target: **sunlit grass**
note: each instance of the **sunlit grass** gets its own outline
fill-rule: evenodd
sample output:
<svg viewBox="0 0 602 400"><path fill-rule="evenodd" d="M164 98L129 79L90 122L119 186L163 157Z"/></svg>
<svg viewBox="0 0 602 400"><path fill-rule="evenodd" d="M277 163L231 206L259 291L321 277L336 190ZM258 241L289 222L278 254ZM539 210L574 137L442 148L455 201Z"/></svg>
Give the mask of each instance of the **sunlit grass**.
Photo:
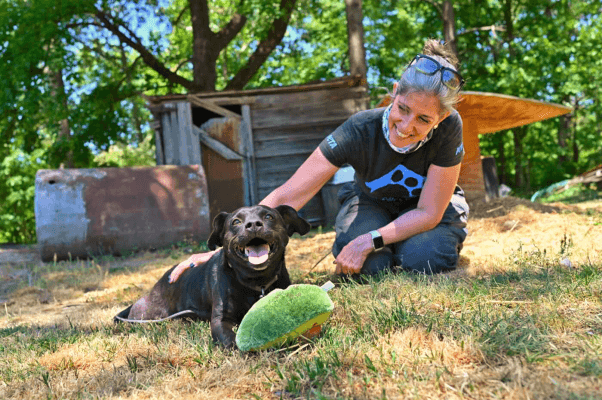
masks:
<svg viewBox="0 0 602 400"><path fill-rule="evenodd" d="M254 353L225 350L212 342L208 322L173 321L154 324L114 324L111 317L146 291L171 266L203 247L192 243L147 253L27 266L31 276L5 305L0 322L0 398L76 398L330 399L465 398L521 398L598 399L602 388L602 258L594 249L575 262L578 247L595 249L599 226L592 225L590 215L572 218L572 224L587 224L572 232L568 223L562 235L548 238L549 246L518 244L492 256L466 255L471 267L463 266L456 272L434 276L403 273L381 275L363 284L341 281L329 293L336 306L320 337L285 348ZM328 254L334 233L314 231L305 238L293 237L287 262L293 281L320 284L332 277L332 256ZM496 237L481 221L471 243ZM521 210L507 218L521 219L523 226L536 226L535 217ZM503 230L498 236L513 234L522 234ZM43 290L51 294L49 299L41 295Z"/></svg>

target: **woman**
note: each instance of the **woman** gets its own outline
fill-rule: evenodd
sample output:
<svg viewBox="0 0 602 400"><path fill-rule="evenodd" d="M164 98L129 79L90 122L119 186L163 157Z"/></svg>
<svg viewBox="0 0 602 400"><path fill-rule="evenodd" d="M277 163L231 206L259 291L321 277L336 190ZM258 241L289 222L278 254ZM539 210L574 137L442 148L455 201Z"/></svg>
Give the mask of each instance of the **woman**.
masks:
<svg viewBox="0 0 602 400"><path fill-rule="evenodd" d="M333 247L337 274L348 275L362 274L371 275L400 266L404 269L429 274L454 269L465 237L468 208L462 191L457 185L464 150L462 140L462 121L454 107L464 81L457 71L457 60L446 46L435 40L428 40L422 53L413 59L393 87L393 103L387 107L359 112L351 117L324 140L288 181L271 193L259 203L272 207L286 203L299 211L343 165L350 164L355 170L355 181L342 187L338 195L341 206L335 222L336 237ZM171 281L175 281L184 269L205 262L213 253L205 253L192 256L172 272Z"/></svg>

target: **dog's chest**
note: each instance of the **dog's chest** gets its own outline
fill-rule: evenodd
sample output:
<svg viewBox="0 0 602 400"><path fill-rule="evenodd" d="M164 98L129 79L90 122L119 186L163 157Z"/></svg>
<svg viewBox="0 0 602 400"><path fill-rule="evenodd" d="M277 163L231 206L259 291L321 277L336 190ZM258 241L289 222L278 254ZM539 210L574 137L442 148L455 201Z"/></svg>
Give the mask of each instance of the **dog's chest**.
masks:
<svg viewBox="0 0 602 400"><path fill-rule="evenodd" d="M261 298L261 294L257 294L259 295L246 295L245 298L245 305L247 309L247 311Z"/></svg>

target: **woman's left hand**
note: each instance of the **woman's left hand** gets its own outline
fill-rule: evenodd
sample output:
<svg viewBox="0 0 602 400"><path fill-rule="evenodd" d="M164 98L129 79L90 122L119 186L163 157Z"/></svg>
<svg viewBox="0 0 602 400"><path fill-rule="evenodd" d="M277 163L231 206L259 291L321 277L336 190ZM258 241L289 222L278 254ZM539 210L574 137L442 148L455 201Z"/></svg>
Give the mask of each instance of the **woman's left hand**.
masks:
<svg viewBox="0 0 602 400"><path fill-rule="evenodd" d="M365 234L359 236L344 247L337 257L334 262L336 264L335 273L338 274L345 274L349 275L354 274L359 274L367 257L373 250L372 239L370 234Z"/></svg>

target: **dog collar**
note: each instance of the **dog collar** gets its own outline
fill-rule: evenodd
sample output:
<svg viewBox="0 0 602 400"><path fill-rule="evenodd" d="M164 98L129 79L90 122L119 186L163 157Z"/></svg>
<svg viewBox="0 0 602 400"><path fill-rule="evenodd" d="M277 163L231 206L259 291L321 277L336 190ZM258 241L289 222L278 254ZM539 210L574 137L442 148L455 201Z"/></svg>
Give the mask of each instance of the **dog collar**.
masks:
<svg viewBox="0 0 602 400"><path fill-rule="evenodd" d="M263 298L265 295L265 290L272 286L278 279L278 275L274 275L276 276L267 284L262 286L258 286L250 287L253 289L261 292L261 294L260 298Z"/></svg>
<svg viewBox="0 0 602 400"><path fill-rule="evenodd" d="M273 279L268 282L267 284L263 285L257 285L253 286L249 285L244 285L247 287L255 291L260 292L261 292L261 294L260 298L264 297L265 295L265 290L272 286L278 279L280 275L276 274ZM227 265L230 269L233 269L228 262Z"/></svg>

